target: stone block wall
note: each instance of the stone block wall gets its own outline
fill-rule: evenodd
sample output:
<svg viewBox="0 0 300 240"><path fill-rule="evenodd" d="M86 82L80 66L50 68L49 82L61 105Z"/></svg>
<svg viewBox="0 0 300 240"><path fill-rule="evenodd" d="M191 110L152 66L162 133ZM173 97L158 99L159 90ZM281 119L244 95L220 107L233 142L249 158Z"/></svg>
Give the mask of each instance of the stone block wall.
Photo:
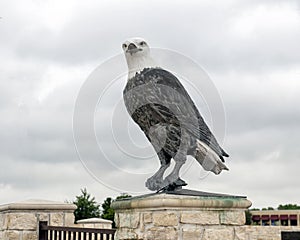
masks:
<svg viewBox="0 0 300 240"><path fill-rule="evenodd" d="M233 239L237 227L244 226L245 222L245 211L252 203L244 198L205 198L193 196L172 195L166 194L160 194L138 198L134 198L130 200L123 200L112 203L115 210L115 221L117 226L116 239L121 240L137 239L142 240L155 240L159 239L170 240L208 240Z"/></svg>
<svg viewBox="0 0 300 240"><path fill-rule="evenodd" d="M198 210L196 209L187 211L183 209L178 210L155 209L157 210L147 211L148 210L134 212L128 211L123 211L116 214L116 224L118 229L116 238L121 240L126 239L145 239L149 240L162 239L168 240L181 239L185 240L202 239L232 239L234 232L234 226L242 226L245 222L245 215L244 211L230 211L226 212L217 210ZM213 236L218 236L218 238L214 238Z"/></svg>
<svg viewBox="0 0 300 240"><path fill-rule="evenodd" d="M300 231L300 227L295 227L289 226L285 227L281 226L245 226L244 223L245 217L243 212L233 213L234 212L202 211L182 212L178 214L178 211L158 210L154 212L139 212L131 213L125 211L116 215L116 222L119 230L117 232L116 239L123 240L133 239L146 240L155 240L159 239L170 240L228 240L232 239L245 240L281 240L281 231Z"/></svg>
<svg viewBox="0 0 300 240"><path fill-rule="evenodd" d="M228 240L232 239L247 240L281 240L281 231L300 231L300 226L244 226L245 220L244 210L252 204L247 199L198 199L191 197L173 196L166 196L160 195L152 198L127 200L114 203L116 211L115 220L118 228L116 234L116 239L123 240L143 240L155 240L159 239L170 240ZM39 221L46 221L53 226L68 226L106 228L103 224L111 229L111 222L103 219L91 219L83 220L78 224L74 225L74 211L77 207L72 204L60 203L48 201L35 200L25 201L26 202L14 203L0 206L0 240L38 240L38 227Z"/></svg>
<svg viewBox="0 0 300 240"><path fill-rule="evenodd" d="M15 203L0 206L0 240L38 240L38 229L39 221L48 221L49 225L56 226L72 226L74 223L74 215L73 213L76 208L76 206L72 204L54 202L50 201L35 200L31 200L23 202Z"/></svg>
<svg viewBox="0 0 300 240"><path fill-rule="evenodd" d="M300 227L298 226L243 226L235 228L235 234L236 238L234 239L249 240L281 240L281 232L284 231L300 231Z"/></svg>
<svg viewBox="0 0 300 240"><path fill-rule="evenodd" d="M189 196L184 196L161 194L141 197L118 201L113 203L115 211L115 220L117 227L116 240L155 240L159 239L168 240L263 240L281 240L281 231L300 231L300 226L245 226L245 211L252 203L245 198L205 198Z"/></svg>

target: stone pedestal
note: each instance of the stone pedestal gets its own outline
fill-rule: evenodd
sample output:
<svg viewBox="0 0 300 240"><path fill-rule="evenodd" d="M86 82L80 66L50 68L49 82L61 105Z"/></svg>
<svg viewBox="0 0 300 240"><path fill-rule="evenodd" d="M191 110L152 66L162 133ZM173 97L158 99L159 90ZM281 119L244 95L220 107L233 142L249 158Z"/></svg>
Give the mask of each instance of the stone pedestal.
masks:
<svg viewBox="0 0 300 240"><path fill-rule="evenodd" d="M115 210L115 219L117 227L116 239L121 240L137 239L152 240L162 239L167 240L173 240L178 239L189 240L200 239L205 240L234 239L236 228L245 224L245 210L251 206L251 202L244 197L240 197L224 195L205 194L201 196L182 195L161 193L162 194L152 194L113 202L112 206Z"/></svg>
<svg viewBox="0 0 300 240"><path fill-rule="evenodd" d="M74 215L73 213L76 208L74 204L55 202L51 201L39 200L30 200L22 202L13 203L0 206L0 240L38 240L38 231L39 221L47 221L49 225L56 226L69 226L74 224Z"/></svg>

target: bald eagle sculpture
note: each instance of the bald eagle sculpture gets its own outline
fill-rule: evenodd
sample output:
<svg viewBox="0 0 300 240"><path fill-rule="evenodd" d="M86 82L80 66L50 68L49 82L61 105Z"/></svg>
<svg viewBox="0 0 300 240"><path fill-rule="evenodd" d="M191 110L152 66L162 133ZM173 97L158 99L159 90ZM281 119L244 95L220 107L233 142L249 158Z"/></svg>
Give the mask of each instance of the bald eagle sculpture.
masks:
<svg viewBox="0 0 300 240"><path fill-rule="evenodd" d="M179 176L180 169L186 161L187 155L193 156L202 166L205 170L210 171L216 174L220 174L222 170L229 170L224 163L224 158L229 156L221 147L201 116L194 103L183 86L173 74L166 70L157 66L150 55L150 49L148 44L144 39L138 38L133 38L124 42L122 46L126 59L128 67L128 80L125 88L123 92L123 96L126 108L132 118L139 126L153 146L159 158L161 165L158 171L146 181L146 187L152 191L169 190L173 190L181 187L187 185ZM164 178L165 170L170 166L171 158L176 162L173 170L168 176Z"/></svg>

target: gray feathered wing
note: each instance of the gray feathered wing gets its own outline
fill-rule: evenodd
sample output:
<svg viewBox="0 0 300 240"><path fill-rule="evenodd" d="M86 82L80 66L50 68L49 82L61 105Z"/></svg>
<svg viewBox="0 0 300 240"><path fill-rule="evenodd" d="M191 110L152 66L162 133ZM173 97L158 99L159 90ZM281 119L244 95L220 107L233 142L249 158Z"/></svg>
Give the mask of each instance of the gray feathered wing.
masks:
<svg viewBox="0 0 300 240"><path fill-rule="evenodd" d="M183 128L193 137L203 142L211 148L224 161L223 156L228 157L228 155L220 146L199 112L186 90L176 77L171 73L160 68L149 68L143 70L140 74L136 74L133 78L129 79L127 84L123 92L124 100L126 106L129 113L133 119L141 128L149 139L149 129L156 124L164 124L168 127L172 127L177 133ZM174 136L170 136L168 137L180 138L180 134L174 134Z"/></svg>

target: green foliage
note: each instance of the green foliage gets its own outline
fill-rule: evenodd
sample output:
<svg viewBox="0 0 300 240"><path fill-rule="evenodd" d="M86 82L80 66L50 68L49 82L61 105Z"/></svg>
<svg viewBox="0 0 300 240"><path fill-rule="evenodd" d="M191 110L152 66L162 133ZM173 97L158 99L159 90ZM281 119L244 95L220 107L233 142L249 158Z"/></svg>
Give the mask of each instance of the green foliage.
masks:
<svg viewBox="0 0 300 240"><path fill-rule="evenodd" d="M107 197L104 201L101 206L102 206L102 211L101 218L106 219L113 221L113 228L115 228L114 215L114 211L111 207L111 202L112 204L113 199L109 197ZM119 196L114 200L120 200L122 199L131 197L132 196L125 194L123 194Z"/></svg>
<svg viewBox="0 0 300 240"><path fill-rule="evenodd" d="M251 225L252 218L252 214L251 214L250 210L246 210L245 212L246 218L246 225Z"/></svg>
<svg viewBox="0 0 300 240"><path fill-rule="evenodd" d="M102 204L102 206L101 204L103 210L102 211L101 218L105 218L104 219L112 220L113 222L114 218L114 210L111 208L112 198L108 197L109 198L106 198Z"/></svg>
<svg viewBox="0 0 300 240"><path fill-rule="evenodd" d="M300 208L300 206L296 204L283 204L285 205L280 204L277 209L280 210L299 210ZM269 210L276 210L272 207L266 207L268 208L263 208L261 209L262 211ZM258 208L254 208L250 209L250 211L259 211L261 210Z"/></svg>
<svg viewBox="0 0 300 240"><path fill-rule="evenodd" d="M289 204L281 205L281 203L278 207L278 210L293 210L300 209L300 205L299 207L297 204Z"/></svg>
<svg viewBox="0 0 300 240"><path fill-rule="evenodd" d="M274 208L273 207L269 207L267 208L262 208L262 211L267 210L274 210Z"/></svg>
<svg viewBox="0 0 300 240"><path fill-rule="evenodd" d="M132 196L124 193L119 196L117 196L115 200L119 200L132 197Z"/></svg>
<svg viewBox="0 0 300 240"><path fill-rule="evenodd" d="M92 196L88 193L86 188L82 189L81 190L81 195L77 196L76 195L76 199L73 203L77 206L77 208L74 212L75 217L75 221L83 219L91 218L96 217L100 217L100 207L95 200L95 197L90 197Z"/></svg>

